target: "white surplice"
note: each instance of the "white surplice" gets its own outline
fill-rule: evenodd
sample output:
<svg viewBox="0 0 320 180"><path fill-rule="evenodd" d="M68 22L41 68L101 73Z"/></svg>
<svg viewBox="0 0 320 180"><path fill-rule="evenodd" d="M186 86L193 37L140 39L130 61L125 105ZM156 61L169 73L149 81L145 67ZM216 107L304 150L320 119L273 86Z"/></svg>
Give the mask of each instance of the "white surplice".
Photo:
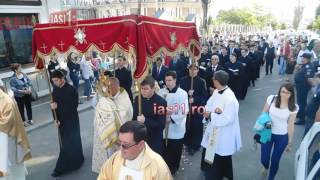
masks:
<svg viewBox="0 0 320 180"><path fill-rule="evenodd" d="M208 148L210 138L213 134L213 130L215 127L218 131L215 142L215 154L222 156L227 156L231 155L240 150L242 145L240 132L239 119L238 110L239 112L239 104L233 92L230 88L227 88L221 95L216 89L207 102L206 107L206 111L211 112L211 121L208 125L203 137L201 145L205 148ZM220 108L223 112L220 114L214 113L216 108Z"/></svg>
<svg viewBox="0 0 320 180"><path fill-rule="evenodd" d="M0 177L0 180L25 180L26 178L26 169L24 163L18 163L16 154L19 149L17 149L17 143L15 138L10 137L6 134L2 132L0 132L0 171L7 173L7 176L3 177Z"/></svg>

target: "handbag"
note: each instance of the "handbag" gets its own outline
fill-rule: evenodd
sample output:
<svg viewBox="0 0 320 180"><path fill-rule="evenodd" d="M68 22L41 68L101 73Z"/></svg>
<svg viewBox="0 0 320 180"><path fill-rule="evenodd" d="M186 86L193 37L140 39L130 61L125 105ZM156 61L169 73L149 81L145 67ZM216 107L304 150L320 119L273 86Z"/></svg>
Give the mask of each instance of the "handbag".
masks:
<svg viewBox="0 0 320 180"><path fill-rule="evenodd" d="M255 142L261 144L261 143L265 143L271 139L271 134L272 134L271 130L272 126L271 123L271 119L269 115L270 108L276 96L273 96L272 100L270 103L268 110L268 112L262 112L261 114L256 121L254 126L253 131L255 131L256 132L253 138Z"/></svg>
<svg viewBox="0 0 320 180"><path fill-rule="evenodd" d="M37 98L39 98L37 93L33 86L31 86L31 101L35 101L39 99Z"/></svg>

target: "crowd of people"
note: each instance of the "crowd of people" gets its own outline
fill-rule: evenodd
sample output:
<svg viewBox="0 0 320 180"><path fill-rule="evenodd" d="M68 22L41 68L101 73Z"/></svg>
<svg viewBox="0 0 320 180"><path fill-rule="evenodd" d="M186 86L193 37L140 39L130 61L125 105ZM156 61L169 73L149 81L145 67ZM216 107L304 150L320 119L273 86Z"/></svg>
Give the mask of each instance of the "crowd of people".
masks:
<svg viewBox="0 0 320 180"><path fill-rule="evenodd" d="M290 82L290 74L294 74L294 85L289 82L281 85L277 95L269 95L262 112L269 112L272 122L272 135L269 141L261 144L261 161L263 172L270 180L275 179L282 153L286 150L291 150L294 130L294 124L306 124L306 134L315 121L317 112L320 117L320 79L318 55L320 47L320 41L309 42L307 37L299 36L293 39L282 34L273 36L258 34L245 36L232 34L223 36L218 32L210 37L202 39L202 50L200 59L196 62L185 52L178 53L173 57L162 54L154 60L148 76L144 78L140 84L139 95L134 97L132 75L128 61L124 56L117 57L117 70L110 71L109 64L95 52L88 53L81 57L74 53L68 55L66 68L62 68L55 54L51 58L48 67L49 76L53 87L51 109L57 112L56 125L59 129L60 153L52 177L58 177L81 167L84 161L80 132L80 126L77 108L80 102L78 92L80 78L84 83L84 95L88 101L92 99L92 87L96 91L93 103L95 114L93 119L94 129L92 164L92 171L99 173L98 180L117 179L129 179L133 177L140 179L172 179L179 169L184 145L191 156L202 148L201 167L206 179L233 179L232 155L241 149L242 144L239 120L239 100L245 100L249 88L255 86L255 82L261 75L261 67L265 66L265 76L273 74L273 63L278 61L280 75ZM17 105L8 99L4 92L0 89L0 98L5 98L12 108L4 109L20 115L13 117L3 117L8 121L22 121L25 127L32 124L31 95L31 85L29 77L22 73L20 64L12 64L13 73L10 83ZM315 94L308 102L308 94L314 86ZM16 125L21 133L13 137L25 136L24 129ZM21 144L26 151L30 146L25 139ZM0 126L0 132L11 132L7 128ZM28 122L24 116L24 106L27 110ZM28 153L24 161L31 157ZM6 174L7 170L3 173L0 165L0 173ZM68 83L69 78L72 83Z"/></svg>

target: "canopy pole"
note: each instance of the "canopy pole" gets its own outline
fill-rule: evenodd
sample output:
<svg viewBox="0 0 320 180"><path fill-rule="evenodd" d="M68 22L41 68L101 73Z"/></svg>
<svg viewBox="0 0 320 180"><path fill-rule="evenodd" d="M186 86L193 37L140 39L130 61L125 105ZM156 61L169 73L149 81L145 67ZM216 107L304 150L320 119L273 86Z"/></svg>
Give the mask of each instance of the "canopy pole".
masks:
<svg viewBox="0 0 320 180"><path fill-rule="evenodd" d="M138 114L139 116L142 115L142 106L141 91L141 84L138 80L137 82L138 90Z"/></svg>
<svg viewBox="0 0 320 180"><path fill-rule="evenodd" d="M113 66L114 64L113 69L113 77L117 76L115 75L116 67L115 61L116 57L116 51L114 51L114 52L113 56L114 54L113 60Z"/></svg>
<svg viewBox="0 0 320 180"><path fill-rule="evenodd" d="M188 123L187 125L190 130L191 126L190 128L191 125L191 116L193 112L192 111L192 103L189 103L189 110ZM196 63L195 62L194 51L195 45L193 45L192 48L192 55L191 53L192 59L192 64ZM191 77L191 85L190 90L193 90L194 88L194 77ZM189 97L193 98L193 94L192 96Z"/></svg>
<svg viewBox="0 0 320 180"><path fill-rule="evenodd" d="M48 73L49 73L47 68L46 65L44 58L43 60L44 68L44 72L48 85L50 98L52 103L54 102L53 99L52 93L50 79L49 81ZM55 123L59 126L60 124L59 120L58 119L56 109L52 109L53 114ZM62 147L62 142L61 135L59 127L58 128L57 126L58 131L58 135L60 150Z"/></svg>

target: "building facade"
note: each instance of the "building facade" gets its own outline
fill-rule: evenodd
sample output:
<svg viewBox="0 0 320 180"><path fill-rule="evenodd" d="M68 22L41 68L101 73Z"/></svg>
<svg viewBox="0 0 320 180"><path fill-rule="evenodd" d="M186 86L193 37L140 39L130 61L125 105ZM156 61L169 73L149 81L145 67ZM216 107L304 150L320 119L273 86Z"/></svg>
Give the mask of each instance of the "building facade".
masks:
<svg viewBox="0 0 320 180"><path fill-rule="evenodd" d="M23 72L30 75L29 76L38 91L48 89L46 84L42 83L43 77L38 75L38 74L33 66L31 49L32 47L32 30L35 23L48 23L48 15L52 12L59 11L61 7L59 0L1 0L0 3L0 78L4 80L7 89L9 89L8 81L13 72L11 72L9 68L10 64L14 63L18 63L23 65Z"/></svg>
<svg viewBox="0 0 320 180"><path fill-rule="evenodd" d="M162 19L178 21L197 21L201 22L202 16L203 10L202 12L202 7L201 0L141 0L141 15L160 18ZM138 0L116 0L112 1L97 1L94 5L96 9L97 17L102 18L122 15L137 14L138 12ZM194 15L194 18L190 20L190 15ZM160 17L165 13L165 18Z"/></svg>

